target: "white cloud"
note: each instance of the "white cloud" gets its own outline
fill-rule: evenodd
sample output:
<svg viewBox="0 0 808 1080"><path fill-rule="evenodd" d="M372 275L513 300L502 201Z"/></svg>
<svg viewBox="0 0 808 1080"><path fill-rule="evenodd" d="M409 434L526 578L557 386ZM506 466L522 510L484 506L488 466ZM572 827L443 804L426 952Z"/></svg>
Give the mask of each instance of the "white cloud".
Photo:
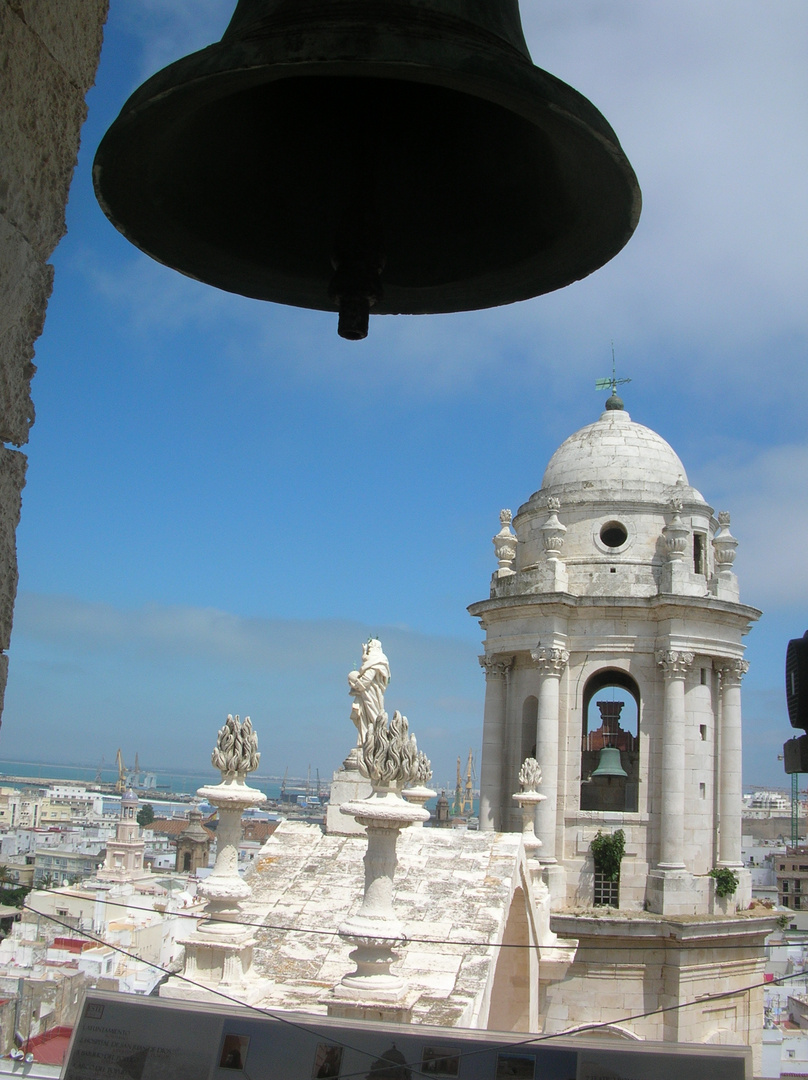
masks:
<svg viewBox="0 0 808 1080"><path fill-rule="evenodd" d="M803 537L808 535L808 445L787 445L760 449L747 447L738 449L727 457L699 469L698 482L711 502L732 513L732 533L740 540L736 561L744 599L764 609L804 607L808 600L808 562L802 557Z"/></svg>

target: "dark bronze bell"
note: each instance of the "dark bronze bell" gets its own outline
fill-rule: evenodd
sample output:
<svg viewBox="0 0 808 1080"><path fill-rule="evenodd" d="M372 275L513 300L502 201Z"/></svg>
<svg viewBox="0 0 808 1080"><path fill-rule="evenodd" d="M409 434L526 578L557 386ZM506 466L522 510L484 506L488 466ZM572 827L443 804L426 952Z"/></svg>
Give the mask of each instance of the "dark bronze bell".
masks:
<svg viewBox="0 0 808 1080"><path fill-rule="evenodd" d="M468 310L505 304L555 290L592 272L613 257L630 238L640 214L640 191L633 171L609 125L588 100L532 63L523 37L517 0L240 0L222 41L176 62L149 79L129 100L99 146L94 169L96 193L107 216L128 239L154 258L192 277L229 291L274 302L340 312L340 333L347 338L365 337L368 313L429 313Z"/></svg>

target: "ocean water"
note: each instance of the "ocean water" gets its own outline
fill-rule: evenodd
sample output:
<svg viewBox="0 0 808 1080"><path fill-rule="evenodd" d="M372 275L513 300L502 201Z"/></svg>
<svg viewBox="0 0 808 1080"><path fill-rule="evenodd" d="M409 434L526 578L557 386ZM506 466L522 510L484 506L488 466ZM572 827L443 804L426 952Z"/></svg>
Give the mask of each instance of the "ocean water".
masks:
<svg viewBox="0 0 808 1080"><path fill-rule="evenodd" d="M117 768L62 764L54 764L31 761L19 761L0 758L0 785L23 778L34 785L68 780L92 787L97 781L110 785L115 784L118 778ZM211 767L208 771L163 771L159 769L141 769L138 793L141 802L159 802L162 796L194 795L200 787L215 785L220 782L220 773ZM264 775L259 771L249 775L248 784L261 791L271 800L280 800L283 778ZM317 795L317 786L315 777L309 781L305 778L287 778L285 786L287 799L294 800L297 795ZM479 796L476 792L473 802L473 814L479 815ZM321 779L321 789L327 793L330 785ZM427 808L434 811L436 800L427 802ZM454 790L446 790L451 804L453 800ZM154 777L154 787L149 786L151 782L147 777Z"/></svg>
<svg viewBox="0 0 808 1080"><path fill-rule="evenodd" d="M12 778L24 778L34 783L48 783L67 780L92 786L99 781L106 784L115 784L118 778L117 768L74 765L0 759L0 785ZM219 772L211 767L208 771L142 769L140 775L140 790L142 800L148 801L148 796L153 793L155 800L165 795L194 794L200 787L218 784L221 778ZM279 799L282 783L280 778L262 775L260 771L249 775L249 785L260 790L271 799ZM286 792L294 795L306 793L306 778L289 778L286 782ZM311 795L316 794L316 781L312 779L309 786ZM154 787L150 786L149 776L154 778Z"/></svg>

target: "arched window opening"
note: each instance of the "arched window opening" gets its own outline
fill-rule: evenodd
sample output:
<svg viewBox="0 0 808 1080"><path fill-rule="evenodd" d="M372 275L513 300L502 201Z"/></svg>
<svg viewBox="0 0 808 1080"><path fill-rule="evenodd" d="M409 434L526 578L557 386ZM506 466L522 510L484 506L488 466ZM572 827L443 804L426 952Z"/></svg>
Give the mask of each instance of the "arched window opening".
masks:
<svg viewBox="0 0 808 1080"><path fill-rule="evenodd" d="M187 851L183 853L183 871L188 872L191 868L191 853Z"/></svg>
<svg viewBox="0 0 808 1080"><path fill-rule="evenodd" d="M526 758L536 756L537 740L538 699L534 696L529 696L524 700L522 711L521 746L521 757L519 763L520 768Z"/></svg>
<svg viewBox="0 0 808 1080"><path fill-rule="evenodd" d="M640 694L637 684L626 672L615 669L606 669L590 677L584 689L581 764L581 810L633 812L638 811Z"/></svg>

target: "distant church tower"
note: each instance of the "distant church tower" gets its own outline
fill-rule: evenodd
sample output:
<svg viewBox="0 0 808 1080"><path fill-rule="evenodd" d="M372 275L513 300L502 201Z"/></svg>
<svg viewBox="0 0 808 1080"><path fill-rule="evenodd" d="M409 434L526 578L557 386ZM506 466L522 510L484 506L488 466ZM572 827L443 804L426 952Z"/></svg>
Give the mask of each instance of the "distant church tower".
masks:
<svg viewBox="0 0 808 1080"><path fill-rule="evenodd" d="M202 812L195 806L189 810L188 819L188 824L176 840L176 870L181 873L195 875L200 868L208 867L211 842L211 835L202 824Z"/></svg>
<svg viewBox="0 0 808 1080"><path fill-rule="evenodd" d="M108 842L105 864L96 876L99 880L115 882L131 881L150 876L149 870L144 870L143 862L145 843L140 834L140 828L137 821L137 812L139 801L137 796L131 789L126 791L121 800L119 820L117 826L115 839Z"/></svg>
<svg viewBox="0 0 808 1080"><path fill-rule="evenodd" d="M613 906L670 914L696 914L709 911L712 867L741 871L741 680L747 669L742 639L761 612L740 603L728 514L717 515L689 482L679 457L658 434L633 421L614 392L600 418L569 437L551 458L540 488L517 512L511 533L509 511L501 515L502 529L494 539L499 561L488 598L469 607L484 628L486 690L481 778L481 829L516 831L521 819L514 801L521 761L535 755L544 773L542 791L548 798L538 809L536 831L544 845L540 853L555 909L594 904L598 887L589 845L598 832L623 828L627 844L617 894L608 895ZM748 876L742 872L737 901L745 906L751 897Z"/></svg>

